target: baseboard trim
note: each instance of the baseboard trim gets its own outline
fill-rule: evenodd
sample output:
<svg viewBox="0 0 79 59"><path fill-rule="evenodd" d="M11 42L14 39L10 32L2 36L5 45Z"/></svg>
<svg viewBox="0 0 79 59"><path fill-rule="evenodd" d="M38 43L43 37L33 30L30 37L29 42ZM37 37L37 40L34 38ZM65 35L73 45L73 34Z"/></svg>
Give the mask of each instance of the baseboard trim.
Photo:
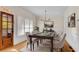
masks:
<svg viewBox="0 0 79 59"><path fill-rule="evenodd" d="M72 52L76 52L75 51L69 44L69 48L72 49Z"/></svg>

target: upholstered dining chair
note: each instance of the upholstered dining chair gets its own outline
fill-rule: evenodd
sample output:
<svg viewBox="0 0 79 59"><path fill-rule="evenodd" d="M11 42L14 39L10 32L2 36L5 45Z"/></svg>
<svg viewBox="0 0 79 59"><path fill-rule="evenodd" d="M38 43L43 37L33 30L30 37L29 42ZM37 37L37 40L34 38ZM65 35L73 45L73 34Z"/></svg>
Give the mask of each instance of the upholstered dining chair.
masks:
<svg viewBox="0 0 79 59"><path fill-rule="evenodd" d="M30 41L29 34L31 33L27 32L26 31L26 36L27 46L27 48L30 43Z"/></svg>
<svg viewBox="0 0 79 59"><path fill-rule="evenodd" d="M61 50L62 52L62 47L63 49L64 45L66 34L64 32L62 35L54 38L53 43L53 49L56 49L57 51Z"/></svg>
<svg viewBox="0 0 79 59"><path fill-rule="evenodd" d="M37 43L37 48L39 45L39 39L35 38L32 39L32 44L33 48L32 48L34 51L34 44ZM27 43L27 48L29 46L30 42L29 34L31 33L27 32L26 31Z"/></svg>

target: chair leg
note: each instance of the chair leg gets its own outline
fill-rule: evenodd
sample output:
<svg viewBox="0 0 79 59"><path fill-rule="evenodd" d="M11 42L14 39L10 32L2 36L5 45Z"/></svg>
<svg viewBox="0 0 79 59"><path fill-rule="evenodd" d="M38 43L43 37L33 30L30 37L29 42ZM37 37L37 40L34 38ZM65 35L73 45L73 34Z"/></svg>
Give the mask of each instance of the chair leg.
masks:
<svg viewBox="0 0 79 59"><path fill-rule="evenodd" d="M37 48L39 45L39 41L37 41Z"/></svg>
<svg viewBox="0 0 79 59"><path fill-rule="evenodd" d="M61 48L61 52L63 52L63 48Z"/></svg>
<svg viewBox="0 0 79 59"><path fill-rule="evenodd" d="M33 44L33 52L34 50L34 42Z"/></svg>
<svg viewBox="0 0 79 59"><path fill-rule="evenodd" d="M30 43L27 43L27 49L29 44Z"/></svg>

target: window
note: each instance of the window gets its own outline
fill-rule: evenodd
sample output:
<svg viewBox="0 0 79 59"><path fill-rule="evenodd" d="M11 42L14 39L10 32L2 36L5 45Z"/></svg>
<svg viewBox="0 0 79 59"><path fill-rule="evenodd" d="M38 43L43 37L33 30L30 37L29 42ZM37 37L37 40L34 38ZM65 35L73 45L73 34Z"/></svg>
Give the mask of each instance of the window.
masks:
<svg viewBox="0 0 79 59"><path fill-rule="evenodd" d="M25 19L25 32L32 32L33 30L33 20Z"/></svg>
<svg viewBox="0 0 79 59"><path fill-rule="evenodd" d="M32 32L33 30L33 20L27 19L22 18L24 17L18 16L17 19L17 34L18 36L26 34L24 33L27 32Z"/></svg>

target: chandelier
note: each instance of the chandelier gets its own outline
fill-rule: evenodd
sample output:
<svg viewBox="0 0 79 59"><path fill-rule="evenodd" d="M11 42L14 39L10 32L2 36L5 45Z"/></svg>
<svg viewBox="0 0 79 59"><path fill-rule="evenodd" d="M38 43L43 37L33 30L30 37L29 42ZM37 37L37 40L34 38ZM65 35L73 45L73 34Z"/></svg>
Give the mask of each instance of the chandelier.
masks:
<svg viewBox="0 0 79 59"><path fill-rule="evenodd" d="M47 14L47 10L45 8L45 21L50 20L50 16L48 19Z"/></svg>
<svg viewBox="0 0 79 59"><path fill-rule="evenodd" d="M53 27L53 23L50 18L50 16L48 19L47 14L47 10L45 8L45 18L44 23L44 27ZM50 25L49 23L50 21Z"/></svg>

